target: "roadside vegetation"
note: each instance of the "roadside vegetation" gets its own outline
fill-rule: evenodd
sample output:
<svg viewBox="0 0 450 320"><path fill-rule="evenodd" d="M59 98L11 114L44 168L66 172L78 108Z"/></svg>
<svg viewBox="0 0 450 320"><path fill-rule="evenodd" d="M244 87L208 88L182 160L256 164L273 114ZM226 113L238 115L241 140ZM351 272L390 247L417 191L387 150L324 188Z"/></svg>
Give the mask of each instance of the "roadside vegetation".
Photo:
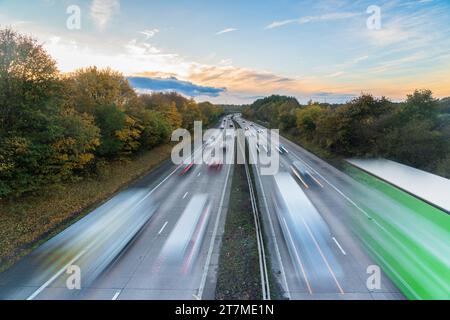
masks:
<svg viewBox="0 0 450 320"><path fill-rule="evenodd" d="M59 71L55 61L35 39L8 29L0 29L0 215L0 265L6 264L20 256L68 220L76 219L86 209L108 197L122 187L147 172L169 156L171 131L181 127L192 129L194 120L202 120L205 127L216 123L224 110L209 103L198 103L175 93L157 93L140 95L132 89L124 75L113 70L91 67L64 74Z"/></svg>
<svg viewBox="0 0 450 320"><path fill-rule="evenodd" d="M244 165L235 165L229 205L222 242L219 260L219 266L217 278L216 295L216 300L258 300L262 299L262 292L255 224L250 197L250 193Z"/></svg>
<svg viewBox="0 0 450 320"><path fill-rule="evenodd" d="M358 157L384 157L449 178L450 178L450 98L439 100L434 98L430 90L416 90L401 103L395 103L384 97L378 98L368 94L364 94L345 104L329 104L310 101L307 105L301 105L294 97L278 96L273 96L258 100L251 105L244 108L243 112L244 116L250 119L261 122L271 128L279 128L282 133L308 149L322 156L333 158Z"/></svg>
<svg viewBox="0 0 450 320"><path fill-rule="evenodd" d="M38 195L26 195L16 200L2 201L0 208L0 273L39 245L60 232L87 214L94 208L162 163L170 156L171 145L167 144L157 147L150 151L144 152L131 159L127 159L112 161L105 167L97 171L96 174L82 179L48 187Z"/></svg>

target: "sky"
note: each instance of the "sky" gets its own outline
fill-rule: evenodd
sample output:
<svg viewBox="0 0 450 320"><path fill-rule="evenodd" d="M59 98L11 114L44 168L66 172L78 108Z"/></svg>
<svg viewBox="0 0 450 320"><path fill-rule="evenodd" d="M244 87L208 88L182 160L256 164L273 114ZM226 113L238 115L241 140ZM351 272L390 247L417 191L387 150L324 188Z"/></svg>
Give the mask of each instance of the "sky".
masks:
<svg viewBox="0 0 450 320"><path fill-rule="evenodd" d="M68 72L87 66L109 67L122 72L139 91L174 90L200 101L231 104L250 103L258 98L272 94L283 94L297 97L300 101L343 102L366 92L400 101L416 89L431 89L437 97L450 97L450 0L303 0L169 0L0 0L0 27L9 27L35 37L56 60L61 71Z"/></svg>

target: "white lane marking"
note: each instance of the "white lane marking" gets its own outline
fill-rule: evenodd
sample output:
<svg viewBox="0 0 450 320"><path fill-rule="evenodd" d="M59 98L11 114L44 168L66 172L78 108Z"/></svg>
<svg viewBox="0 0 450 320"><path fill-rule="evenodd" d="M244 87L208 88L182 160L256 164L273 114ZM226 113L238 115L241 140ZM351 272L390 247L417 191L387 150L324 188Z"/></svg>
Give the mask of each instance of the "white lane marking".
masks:
<svg viewBox="0 0 450 320"><path fill-rule="evenodd" d="M316 247L325 264L336 284L341 294L345 293L338 280L334 272L320 246L316 238L312 232L308 224L304 218L305 217L301 216L301 219L306 228Z"/></svg>
<svg viewBox="0 0 450 320"><path fill-rule="evenodd" d="M313 294L313 292L309 281L301 259L299 254L297 249L296 251L295 249L295 257L300 266L308 290L311 295ZM284 218L282 217L283 222L286 227L287 234L292 246L296 247L294 241L293 241L291 233L287 227L287 224Z"/></svg>
<svg viewBox="0 0 450 320"><path fill-rule="evenodd" d="M266 263L266 259L263 242L263 238L261 233L260 224L259 214L254 194L253 186L250 177L249 165L245 161L245 169L247 178L254 217L255 224L258 249L260 266L261 280L263 295L263 300L270 300L270 287L268 279L267 267ZM240 142L238 142L241 153L245 152L244 151Z"/></svg>
<svg viewBox="0 0 450 320"><path fill-rule="evenodd" d="M293 152L291 154L296 158L302 162L319 176L330 186L339 194L367 217L370 220L383 231L391 237L394 241L398 243L398 240L394 238L390 232L379 223L371 217L371 215L358 205L335 186L331 183L322 175L310 165ZM302 148L284 137L279 136L295 147L301 150ZM397 274L397 276L400 280L405 286L410 287L407 283L402 277ZM377 252L373 250L371 251L375 254L388 265L382 256L376 253ZM362 240L363 242L367 243L366 241ZM394 270L391 267L390 270Z"/></svg>
<svg viewBox="0 0 450 320"><path fill-rule="evenodd" d="M77 260L88 250L86 249L81 252L63 268L60 270L54 275L38 289L25 300L32 300L38 295L49 285L54 281L63 273ZM172 176L178 171L181 166L179 166L174 170L163 180L155 187L142 199L132 208L135 208L148 198L151 195L164 183ZM193 153L189 156L194 158L195 159L196 154L203 149L199 148L193 152Z"/></svg>
<svg viewBox="0 0 450 320"><path fill-rule="evenodd" d="M183 197L182 199L184 200L184 199L188 196L189 192L186 192Z"/></svg>
<svg viewBox="0 0 450 320"><path fill-rule="evenodd" d="M87 251L83 250L64 267L61 269L46 282L25 300L32 300L42 292L47 287L69 268L72 264L82 256L82 255Z"/></svg>
<svg viewBox="0 0 450 320"><path fill-rule="evenodd" d="M335 186L331 183L322 175L310 165L305 161L293 152L292 155L300 161L304 163L307 167L313 171L319 176L329 185L338 193L349 202L363 213L367 218L371 218L371 216L363 209L359 206L341 191Z"/></svg>
<svg viewBox="0 0 450 320"><path fill-rule="evenodd" d="M158 235L161 235L164 230L168 224L168 221L166 221L164 225L162 227L158 233Z"/></svg>
<svg viewBox="0 0 450 320"><path fill-rule="evenodd" d="M200 177L201 176L201 172L199 172L197 176L198 177Z"/></svg>
<svg viewBox="0 0 450 320"><path fill-rule="evenodd" d="M332 237L333 240L336 244L344 256L345 254L346 256L346 253L340 244L335 237Z"/></svg>
<svg viewBox="0 0 450 320"><path fill-rule="evenodd" d="M267 217L269 221L270 229L272 236L273 239L277 239L278 240L275 235L275 232L271 216L269 212L269 207L267 201L266 193L265 192L260 174L260 172L257 167L256 170L256 175L258 178L258 180L262 194L262 197L264 201L264 204ZM274 245L279 265L280 266L280 270L286 290L286 294L288 299L291 300L291 296L283 263L282 262L281 254L279 249L278 242L274 240Z"/></svg>
<svg viewBox="0 0 450 320"><path fill-rule="evenodd" d="M116 292L112 299L113 300L117 300L122 291L123 290L120 290Z"/></svg>
<svg viewBox="0 0 450 320"><path fill-rule="evenodd" d="M177 172L182 165L180 165L174 170L163 180L154 188L135 205L132 209L136 208L139 205L149 197L164 183ZM197 150L193 152L193 154L188 157L193 157L195 160L195 155L203 148L198 148Z"/></svg>
<svg viewBox="0 0 450 320"><path fill-rule="evenodd" d="M210 263L211 263L211 259L217 234L219 224L222 211L223 211L223 205L228 184L232 165L230 165L227 173L225 185L222 194L217 216L215 223L213 234L211 240L209 249L206 262L203 273L202 277L197 296L201 299L203 298L203 294L205 286ZM234 150L233 155L234 157Z"/></svg>

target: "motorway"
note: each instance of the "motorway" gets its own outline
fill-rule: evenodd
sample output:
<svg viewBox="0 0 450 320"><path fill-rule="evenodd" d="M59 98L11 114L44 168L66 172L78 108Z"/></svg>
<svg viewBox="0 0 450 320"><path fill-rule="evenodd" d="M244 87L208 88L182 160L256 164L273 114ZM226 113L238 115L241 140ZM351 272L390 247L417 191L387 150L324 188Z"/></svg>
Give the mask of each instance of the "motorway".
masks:
<svg viewBox="0 0 450 320"><path fill-rule="evenodd" d="M55 237L45 243L12 268L0 275L0 299L58 300L83 299L117 300L152 299L179 299L183 300L214 299L217 266L231 185L233 164L224 164L220 171L203 164L194 165L183 175L186 165L176 166L169 161L108 201ZM367 288L368 268L377 264L367 238L361 237L361 228L369 233L377 223L360 203L371 203L388 212L396 210L395 203L359 183L297 145L279 136L286 151L280 157L280 173L291 176L296 185L290 190L297 192L295 198L312 204L306 209L297 210L301 219L290 239L280 223L280 206L277 202L277 189L281 180L273 176L263 176L256 170L255 185L261 211L262 225L273 274L282 297L286 299L404 299L403 295L385 273L381 272L381 288L371 289ZM73 274L66 273L75 265L81 272L81 289L69 290L67 284ZM308 169L308 174L301 179L292 174L291 165L298 162ZM237 119L242 127L250 126L247 133L257 134L257 129L264 130L261 126ZM294 237L299 249L295 258L287 245ZM212 145L219 140L207 134L205 139ZM195 160L202 155L201 149L196 149L193 156ZM388 233L381 242L393 242ZM228 129L232 122L225 119L225 125ZM226 152L235 152L230 147ZM273 282L271 292L275 291Z"/></svg>
<svg viewBox="0 0 450 320"><path fill-rule="evenodd" d="M386 274L381 271L380 287L368 289L367 282L371 266L378 264L367 252L371 250L363 244L365 240L358 236L359 228L364 227L370 229L376 222L354 201L354 197L364 202L384 205L384 209L395 205L373 191L359 184L348 176L304 149L275 133L285 151L280 156L280 173L276 178L272 175L260 175L260 164L256 164L255 179L258 194L266 240L266 245L269 249L273 271L277 280L282 296L287 299L404 299L398 288L391 282ZM290 193L296 200L305 195L304 202L296 209L294 214L302 218L295 231L297 235L296 241L298 250L295 254L290 250L287 244L293 235L283 230L278 213L280 209L277 203L277 180L288 183L286 175L292 176L292 181L296 181L297 186L284 191ZM260 133L268 142L264 149L260 146L260 152L271 149L276 152L275 146L267 136L267 129L255 123L238 118L239 125L243 128L248 128L245 135L255 137ZM303 176L292 172L293 163L300 163L308 173ZM255 157L255 151L249 155Z"/></svg>
<svg viewBox="0 0 450 320"><path fill-rule="evenodd" d="M109 300L160 299L177 299L190 300L215 298L215 278L220 244L228 202L232 165L224 165L221 170L203 165L195 165L182 176L185 166L176 166L169 161L159 168L114 197L85 217L37 249L12 268L0 275L0 299L58 300L85 299ZM69 290L67 284L76 284L71 266L79 267L81 274L81 289ZM202 157L201 148L194 151L194 158ZM211 141L207 131L205 139L213 144L217 137ZM192 218L197 210L200 216Z"/></svg>

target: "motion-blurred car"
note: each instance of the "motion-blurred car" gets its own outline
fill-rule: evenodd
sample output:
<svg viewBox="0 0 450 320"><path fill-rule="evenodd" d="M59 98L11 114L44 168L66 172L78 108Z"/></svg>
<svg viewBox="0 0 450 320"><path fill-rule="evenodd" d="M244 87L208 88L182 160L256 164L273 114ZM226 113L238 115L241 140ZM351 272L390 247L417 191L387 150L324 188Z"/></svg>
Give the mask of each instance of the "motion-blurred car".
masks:
<svg viewBox="0 0 450 320"><path fill-rule="evenodd" d="M162 267L166 266L172 268L180 268L181 273L188 274L197 257L205 236L210 216L210 211L209 198L207 194L198 194L193 196L171 233L162 250L159 259L158 266Z"/></svg>
<svg viewBox="0 0 450 320"><path fill-rule="evenodd" d="M187 164L185 164L180 174L180 176L184 176L186 174L193 168L194 164L192 161L191 163Z"/></svg>
<svg viewBox="0 0 450 320"><path fill-rule="evenodd" d="M280 154L287 154L289 153L287 149L286 149L284 145L281 144L275 148L279 151Z"/></svg>
<svg viewBox="0 0 450 320"><path fill-rule="evenodd" d="M302 163L298 161L294 161L293 164L292 169L296 171L299 174L303 176L305 176L309 174L309 172L306 166Z"/></svg>
<svg viewBox="0 0 450 320"><path fill-rule="evenodd" d="M287 173L280 173L274 176L275 182L275 187L272 194L274 202L276 208L276 212L289 253L296 271L298 278L304 278L304 268L308 268L310 277L314 277L331 283L335 283L335 276L340 277L342 270L328 244L330 231L322 217L306 195L291 176ZM329 270L333 270L333 275Z"/></svg>
<svg viewBox="0 0 450 320"><path fill-rule="evenodd" d="M208 167L210 170L214 170L219 171L222 169L223 165L223 163L222 162L217 160L218 161L213 161L208 164Z"/></svg>

